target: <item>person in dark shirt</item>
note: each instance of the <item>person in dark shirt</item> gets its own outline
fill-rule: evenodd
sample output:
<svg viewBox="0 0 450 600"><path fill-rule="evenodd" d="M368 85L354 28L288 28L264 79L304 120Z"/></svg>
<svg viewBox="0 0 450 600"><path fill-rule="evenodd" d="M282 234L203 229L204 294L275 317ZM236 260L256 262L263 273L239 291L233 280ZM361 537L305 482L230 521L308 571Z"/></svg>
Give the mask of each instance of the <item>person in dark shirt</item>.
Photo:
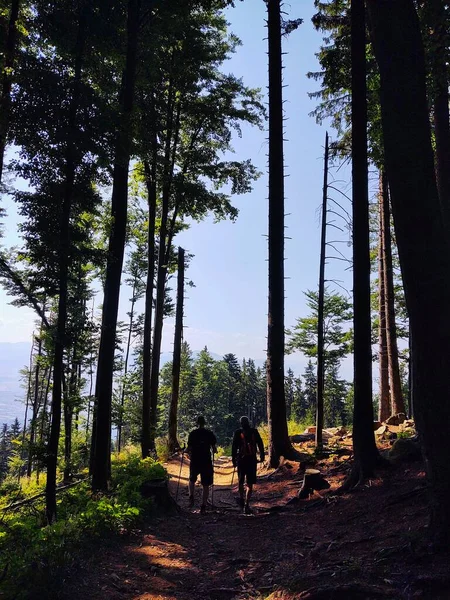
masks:
<svg viewBox="0 0 450 600"><path fill-rule="evenodd" d="M260 459L263 463L265 455L263 442L257 429L251 427L248 417L244 416L240 420L241 428L235 431L233 439L232 450L232 458L233 466L237 467L238 475L240 500L240 504L244 509L246 514L251 514L249 503L253 490L253 486L256 482L257 474L257 451L259 449ZM244 486L245 480L247 485L246 493L244 498Z"/></svg>
<svg viewBox="0 0 450 600"><path fill-rule="evenodd" d="M194 506L194 495L195 485L198 475L200 475L203 492L202 498L201 513L205 513L209 492L209 488L213 483L213 464L211 454L211 450L215 453L217 452L216 447L217 440L213 432L205 428L205 420L203 416L199 416L197 420L198 428L190 432L188 440L187 451L190 458L189 499L190 508Z"/></svg>

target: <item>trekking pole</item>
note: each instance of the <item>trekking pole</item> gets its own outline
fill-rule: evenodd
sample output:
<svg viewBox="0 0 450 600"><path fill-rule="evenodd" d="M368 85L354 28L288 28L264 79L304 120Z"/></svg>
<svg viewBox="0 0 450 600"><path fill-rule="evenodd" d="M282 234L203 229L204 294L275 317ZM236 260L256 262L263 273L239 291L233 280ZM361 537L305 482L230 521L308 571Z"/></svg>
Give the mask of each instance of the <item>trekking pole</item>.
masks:
<svg viewBox="0 0 450 600"><path fill-rule="evenodd" d="M184 459L185 447L186 449L185 445L182 449L181 461L180 466L178 481L177 486L176 495L175 499L177 503L179 489L181 476L182 468Z"/></svg>
<svg viewBox="0 0 450 600"><path fill-rule="evenodd" d="M233 487L234 478L236 470L236 466L234 466L232 475L231 486L231 490Z"/></svg>
<svg viewBox="0 0 450 600"><path fill-rule="evenodd" d="M211 504L213 509L214 507L214 448L212 448L212 461L213 477L213 481L211 489Z"/></svg>

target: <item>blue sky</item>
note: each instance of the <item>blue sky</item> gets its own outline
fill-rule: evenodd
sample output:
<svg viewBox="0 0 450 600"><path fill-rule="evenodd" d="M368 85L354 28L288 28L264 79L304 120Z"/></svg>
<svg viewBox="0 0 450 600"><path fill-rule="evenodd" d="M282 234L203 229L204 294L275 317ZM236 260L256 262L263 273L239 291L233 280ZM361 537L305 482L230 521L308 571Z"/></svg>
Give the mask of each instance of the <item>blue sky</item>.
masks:
<svg viewBox="0 0 450 600"><path fill-rule="evenodd" d="M215 225L210 218L180 234L175 242L194 255L187 275L197 287L188 289L185 310L185 338L196 351L206 345L217 354L233 352L240 357L263 358L265 353L267 322L267 176L266 172L267 132L245 127L242 139L236 138L234 145L237 159L250 158L264 174L256 183L252 193L233 199L240 212L237 223L223 222ZM286 327L294 325L296 318L306 314L303 291L317 286L320 229L320 206L322 194L324 127L319 127L309 115L316 102L308 98L308 93L317 89L318 83L307 79L306 72L319 69L315 55L321 42L321 35L312 28L311 21L315 6L310 2L285 3L284 8L290 18L304 18L304 24L284 41L284 60L286 131L285 159L286 171L286 235L292 239L286 240ZM243 44L224 69L242 78L247 86L262 88L266 93L267 77L267 47L265 23L265 3L261 0L245 0L228 11L230 29L240 37ZM0 341L30 341L35 315L30 309L8 306L10 299L0 289ZM17 243L17 220L10 200L4 197L3 204L10 211L5 223L5 246ZM341 261L330 261L326 277L343 280L347 290L351 288L350 275ZM167 320L162 351L168 351L172 348L173 321ZM293 356L287 361L299 371L305 362L300 356ZM121 318L125 315L129 294L124 288L121 301ZM345 181L340 187L348 192L348 169L338 173L338 178ZM348 254L349 250L344 243L341 248Z"/></svg>

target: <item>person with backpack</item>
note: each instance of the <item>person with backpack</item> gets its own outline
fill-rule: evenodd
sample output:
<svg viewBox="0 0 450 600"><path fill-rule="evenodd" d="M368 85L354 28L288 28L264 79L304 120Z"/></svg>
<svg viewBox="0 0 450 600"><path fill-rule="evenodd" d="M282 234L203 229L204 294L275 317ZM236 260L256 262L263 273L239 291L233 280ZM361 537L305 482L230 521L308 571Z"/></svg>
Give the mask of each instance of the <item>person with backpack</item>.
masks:
<svg viewBox="0 0 450 600"><path fill-rule="evenodd" d="M198 428L190 432L186 451L190 458L189 495L189 505L192 509L194 505L194 496L195 484L199 474L201 479L201 483L203 490L201 510L201 514L205 514L210 487L213 483L213 477L214 473L213 464L211 453L217 453L216 446L217 441L213 432L205 428L205 420L203 416L199 416L197 420Z"/></svg>
<svg viewBox="0 0 450 600"><path fill-rule="evenodd" d="M244 416L240 420L241 428L235 431L232 446L232 459L233 465L238 471L239 492L240 496L239 501L246 514L252 514L249 505L253 490L253 486L256 482L257 474L257 450L259 450L260 460L263 463L265 455L263 442L257 429L251 427L248 417ZM244 485L245 481L247 485L246 493L244 496Z"/></svg>

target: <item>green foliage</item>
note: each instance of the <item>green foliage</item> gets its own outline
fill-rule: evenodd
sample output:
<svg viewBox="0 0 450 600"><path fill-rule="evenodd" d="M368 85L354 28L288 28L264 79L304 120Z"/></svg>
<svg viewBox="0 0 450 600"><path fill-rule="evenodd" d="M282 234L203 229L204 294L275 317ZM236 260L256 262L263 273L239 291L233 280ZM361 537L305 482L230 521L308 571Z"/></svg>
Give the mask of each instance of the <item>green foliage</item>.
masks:
<svg viewBox="0 0 450 600"><path fill-rule="evenodd" d="M87 480L63 492L58 501L59 522L49 526L44 526L43 499L4 513L0 526L0 571L7 567L7 576L1 588L6 597L29 598L31 591L37 597L49 597L65 569L73 565L81 551L85 551L92 540L113 534L122 533L140 525L145 517L152 513L152 500L144 498L140 492L142 484L150 480L167 479L167 473L161 464L150 458L141 461L137 448L129 448L118 456L112 457L112 486L109 495L92 495ZM2 487L3 496L1 506L6 506L12 501L17 501L17 487L7 480ZM35 482L21 490L21 498L31 497L42 490L43 480L38 487Z"/></svg>

